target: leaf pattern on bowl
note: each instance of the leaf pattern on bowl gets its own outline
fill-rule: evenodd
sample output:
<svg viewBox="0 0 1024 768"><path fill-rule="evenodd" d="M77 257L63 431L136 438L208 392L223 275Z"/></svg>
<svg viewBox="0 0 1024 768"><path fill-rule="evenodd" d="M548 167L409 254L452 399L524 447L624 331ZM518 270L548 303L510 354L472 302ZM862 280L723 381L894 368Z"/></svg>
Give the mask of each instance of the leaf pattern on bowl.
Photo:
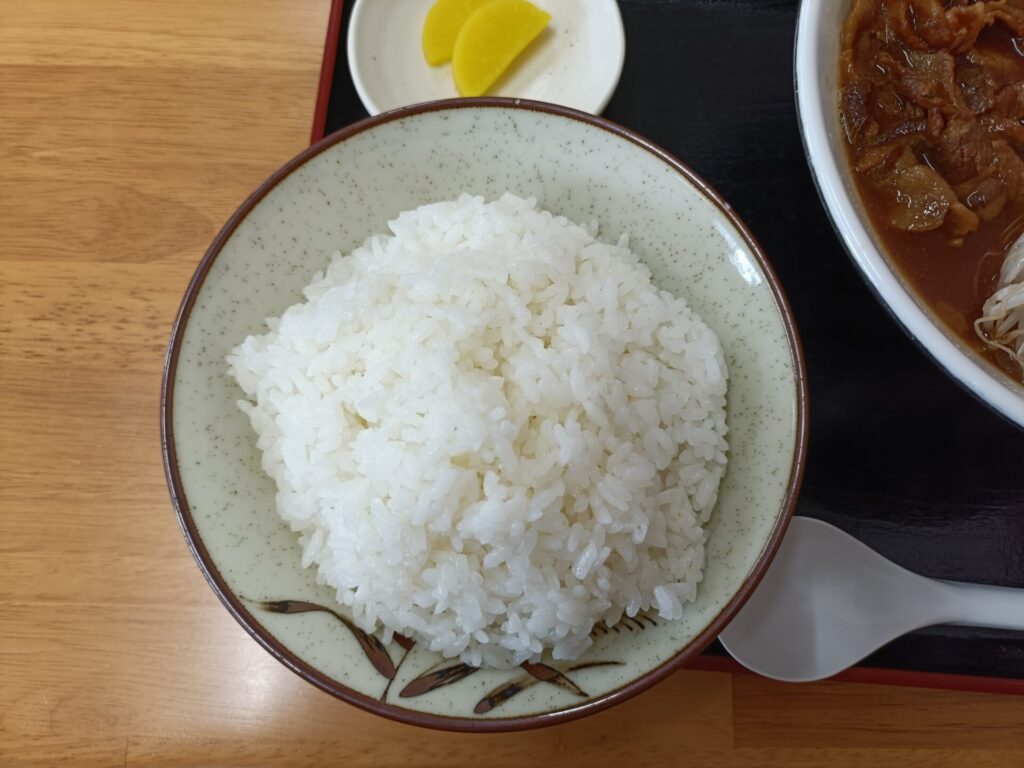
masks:
<svg viewBox="0 0 1024 768"><path fill-rule="evenodd" d="M432 669L417 677L404 687L399 696L403 698L409 698L418 696L459 681L478 671L480 668L464 663L459 663L438 669Z"/></svg>
<svg viewBox="0 0 1024 768"><path fill-rule="evenodd" d="M487 713L514 696L540 682L548 682L564 687L563 683L557 682L552 677L542 677L529 669L530 674L517 678L494 689L478 702L474 708L473 712L478 715ZM584 698L589 698L588 694L567 678L565 674L545 665L530 665L535 667L540 666L545 667L556 674L557 678L567 683L570 687L566 689ZM580 663L569 667L567 671L572 672L590 668L620 665L623 662L613 661L594 661Z"/></svg>
<svg viewBox="0 0 1024 768"><path fill-rule="evenodd" d="M596 623L591 633L591 638L601 637L612 632L617 634L623 631L632 632L640 632L648 626L658 626L658 621L647 612L642 611L632 617L627 616L623 616L619 622L610 627L603 622Z"/></svg>
<svg viewBox="0 0 1024 768"><path fill-rule="evenodd" d="M405 635L394 633L391 641L404 650L397 665L393 661L386 645L377 637L361 629L350 619L338 611L326 606L302 600L285 599L277 600L253 601L263 610L281 614L293 614L313 612L325 612L335 617L349 630L372 665L388 681L379 701L386 701L391 685L405 660L415 646L415 641ZM594 668L622 665L620 661L607 660L576 663L563 671L548 664L537 662L523 662L519 667L527 673L497 686L475 705L473 712L478 715L486 714L523 691L539 683L551 684L581 698L589 698L589 694L568 677L568 673ZM438 667L437 663L404 686L399 693L399 698L414 698L456 683L477 672L480 668L461 662ZM633 617L625 617L616 625L609 627L602 623L595 625L590 637L599 637L612 632L640 632L648 626L657 626L658 622L645 612Z"/></svg>
<svg viewBox="0 0 1024 768"><path fill-rule="evenodd" d="M276 613L289 614L312 612L325 612L334 616L352 633L368 659L378 672L389 680L393 680L397 670L386 647L377 637L362 630L349 619L339 612L325 606L309 602L296 600L261 601L260 606L265 610Z"/></svg>
<svg viewBox="0 0 1024 768"><path fill-rule="evenodd" d="M520 665L530 676L539 681L551 683L573 694L583 697L587 697L586 693L560 671L548 665L541 663L525 662Z"/></svg>

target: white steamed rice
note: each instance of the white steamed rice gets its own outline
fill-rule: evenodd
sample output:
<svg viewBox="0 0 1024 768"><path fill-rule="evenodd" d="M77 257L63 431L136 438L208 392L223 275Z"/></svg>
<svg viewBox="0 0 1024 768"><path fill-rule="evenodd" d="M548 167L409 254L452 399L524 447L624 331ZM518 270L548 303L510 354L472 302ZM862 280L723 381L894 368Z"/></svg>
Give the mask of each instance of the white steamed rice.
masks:
<svg viewBox="0 0 1024 768"><path fill-rule="evenodd" d="M373 237L347 257L339 253L305 290L305 298L229 354L230 371L249 399L240 402L257 434L263 469L277 482L277 511L301 537L304 566L313 565L362 629L406 633L431 649L476 665L509 666L551 651L555 659L573 659L589 646L593 625L650 610L667 619L679 618L701 582L707 524L726 464L726 371L718 339L682 299L653 287L649 272L625 246L600 243L589 229L537 209L536 202L508 194L491 204L468 195L403 213L388 225L393 235Z"/></svg>

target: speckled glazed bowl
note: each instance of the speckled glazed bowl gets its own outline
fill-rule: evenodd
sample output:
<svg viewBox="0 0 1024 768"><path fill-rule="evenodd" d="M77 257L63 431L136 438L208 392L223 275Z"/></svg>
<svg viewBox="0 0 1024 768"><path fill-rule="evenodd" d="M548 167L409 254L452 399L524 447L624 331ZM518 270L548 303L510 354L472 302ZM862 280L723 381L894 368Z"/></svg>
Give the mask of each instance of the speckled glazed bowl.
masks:
<svg viewBox="0 0 1024 768"><path fill-rule="evenodd" d="M282 167L245 202L213 242L187 291L171 339L165 373L162 409L165 460L171 494L189 545L215 592L249 633L284 664L320 688L366 709L405 722L442 728L485 731L539 726L575 718L624 700L670 674L707 645L734 615L767 568L792 512L803 468L807 417L804 370L797 337L782 291L754 240L724 202L686 167L642 138L599 118L544 104L496 99L429 103L381 115L333 134ZM642 617L598 634L592 647L574 663L552 662L509 671L473 670L403 640L385 644L357 630L310 569L302 569L296 535L276 516L273 484L261 471L253 432L235 402L243 395L226 373L225 354L247 335L264 331L264 321L300 299L300 290L337 250L348 252L402 211L466 191L493 199L508 191L538 198L542 207L580 222L599 221L604 239L629 233L631 247L647 262L658 284L684 296L721 338L730 372L728 403L730 460L710 529L706 569L697 600L677 623Z"/></svg>

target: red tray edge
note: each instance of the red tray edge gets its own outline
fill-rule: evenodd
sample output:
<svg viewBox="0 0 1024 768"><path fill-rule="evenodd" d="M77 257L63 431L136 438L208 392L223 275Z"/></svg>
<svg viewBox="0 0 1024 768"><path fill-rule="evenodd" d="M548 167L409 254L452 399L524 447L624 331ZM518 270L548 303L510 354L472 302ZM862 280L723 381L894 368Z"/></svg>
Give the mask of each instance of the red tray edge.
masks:
<svg viewBox="0 0 1024 768"><path fill-rule="evenodd" d="M1024 680L944 673L938 673L885 669L865 667L854 667L830 679L845 682L901 686L962 691L1024 695ZM317 98L311 135L311 144L318 141L325 136L327 112L340 40L340 29L343 0L332 0L327 30ZM700 656L690 663L689 668L696 670L751 674L748 670L731 658L718 656Z"/></svg>
<svg viewBox="0 0 1024 768"><path fill-rule="evenodd" d="M949 673L939 673L866 667L857 666L845 671L827 680L853 683L885 685L984 693L1024 695L1024 680ZM724 656L699 656L686 666L691 670L754 674L730 657Z"/></svg>
<svg viewBox="0 0 1024 768"><path fill-rule="evenodd" d="M329 103L338 49L340 42L340 28L343 4L343 0L332 0L330 12L328 21L317 96L311 133L311 144L315 143L324 137Z"/></svg>

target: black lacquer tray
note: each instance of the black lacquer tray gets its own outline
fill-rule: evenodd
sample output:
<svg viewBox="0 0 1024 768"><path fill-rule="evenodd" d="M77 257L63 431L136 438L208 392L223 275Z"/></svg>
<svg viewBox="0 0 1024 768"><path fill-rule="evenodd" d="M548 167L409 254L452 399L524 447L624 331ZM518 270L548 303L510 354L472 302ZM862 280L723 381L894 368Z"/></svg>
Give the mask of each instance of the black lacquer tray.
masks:
<svg viewBox="0 0 1024 768"><path fill-rule="evenodd" d="M903 566L930 577L1024 588L1024 433L994 414L941 372L873 297L834 233L816 193L801 145L794 102L792 60L798 0L619 0L626 31L627 55L620 85L603 115L643 134L687 163L730 202L764 247L788 294L804 344L810 380L811 416L809 458L798 514L828 520ZM914 633L890 644L844 675L845 679L1024 693L1024 633L943 625ZM367 116L351 82L344 53L351 0L333 0L312 139ZM734 664L716 642L694 666L730 670Z"/></svg>

